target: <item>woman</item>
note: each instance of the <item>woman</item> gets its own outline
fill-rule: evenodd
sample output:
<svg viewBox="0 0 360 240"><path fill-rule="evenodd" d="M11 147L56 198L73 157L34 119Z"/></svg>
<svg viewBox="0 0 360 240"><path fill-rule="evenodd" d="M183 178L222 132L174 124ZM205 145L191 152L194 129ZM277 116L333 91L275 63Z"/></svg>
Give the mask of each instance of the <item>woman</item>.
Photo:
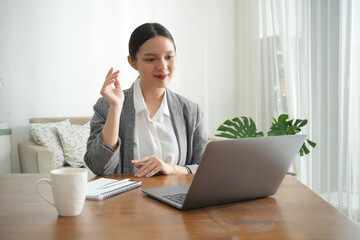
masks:
<svg viewBox="0 0 360 240"><path fill-rule="evenodd" d="M88 141L85 161L88 167L97 175L104 175L116 173L136 173L135 177L150 177L156 174L182 174L195 173L204 151L207 143L207 136L204 128L203 117L198 105L171 91L167 87L173 77L176 65L176 49L174 41L169 31L161 25L156 23L146 23L135 29L130 38L128 62L140 74L131 88L123 91L118 80L119 70L115 71L111 68L107 75L100 93L103 97L98 100L94 107L94 115L91 122L91 133Z"/></svg>

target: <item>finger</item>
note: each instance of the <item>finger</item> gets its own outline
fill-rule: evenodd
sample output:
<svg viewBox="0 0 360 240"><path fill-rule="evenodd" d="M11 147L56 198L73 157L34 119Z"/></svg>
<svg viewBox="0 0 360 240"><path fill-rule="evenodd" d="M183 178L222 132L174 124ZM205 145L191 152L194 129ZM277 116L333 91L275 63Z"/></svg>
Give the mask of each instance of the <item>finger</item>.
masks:
<svg viewBox="0 0 360 240"><path fill-rule="evenodd" d="M115 82L117 78L116 77L114 78L106 79L103 84L103 86L108 85L112 83L116 83Z"/></svg>
<svg viewBox="0 0 360 240"><path fill-rule="evenodd" d="M134 164L139 163L146 163L149 159L153 157L154 156L147 156L147 157L137 159L130 161Z"/></svg>
<svg viewBox="0 0 360 240"><path fill-rule="evenodd" d="M115 82L116 81L115 77L114 79L109 79L105 81L103 85L106 86L104 85L108 85Z"/></svg>
<svg viewBox="0 0 360 240"><path fill-rule="evenodd" d="M150 171L146 169L149 167L144 165L142 166L141 167L135 175L137 177L142 177L146 175L146 174Z"/></svg>
<svg viewBox="0 0 360 240"><path fill-rule="evenodd" d="M113 71L113 67L111 67L111 68L107 74L106 78L108 78L108 77Z"/></svg>
<svg viewBox="0 0 360 240"><path fill-rule="evenodd" d="M160 171L162 170L162 166L160 165L157 166L152 170L145 176L146 178L151 177L156 174Z"/></svg>
<svg viewBox="0 0 360 240"><path fill-rule="evenodd" d="M117 71L107 76L106 79L107 80L111 79L116 78L119 76L119 71Z"/></svg>
<svg viewBox="0 0 360 240"><path fill-rule="evenodd" d="M107 85L113 83L114 83L115 87L117 88L121 88L120 83L118 79L118 75L114 75L116 76L112 76L105 80L105 81L103 85Z"/></svg>
<svg viewBox="0 0 360 240"><path fill-rule="evenodd" d="M135 167L139 169L140 168L144 165L142 164L135 164Z"/></svg>
<svg viewBox="0 0 360 240"><path fill-rule="evenodd" d="M119 81L116 77L114 84L115 88L120 88L121 90L121 86Z"/></svg>
<svg viewBox="0 0 360 240"><path fill-rule="evenodd" d="M135 176L140 177L144 176L147 173L157 165L159 159L156 157L152 155L146 157L130 161L134 164L142 164L141 168L139 170ZM155 164L152 168L151 165L155 163ZM150 170L149 168L150 166Z"/></svg>
<svg viewBox="0 0 360 240"><path fill-rule="evenodd" d="M141 177L145 174L143 174L145 170L145 169L148 167L144 165L146 164L142 164L139 169L135 175L137 177Z"/></svg>
<svg viewBox="0 0 360 240"><path fill-rule="evenodd" d="M101 94L103 92L107 92L111 90L113 88L111 84L116 80L108 80L110 81L106 81L102 87L101 92L100 90Z"/></svg>
<svg viewBox="0 0 360 240"><path fill-rule="evenodd" d="M136 177L143 177L153 170L157 166L156 162L151 162L153 163L148 163L143 165L139 170L136 175L138 176Z"/></svg>

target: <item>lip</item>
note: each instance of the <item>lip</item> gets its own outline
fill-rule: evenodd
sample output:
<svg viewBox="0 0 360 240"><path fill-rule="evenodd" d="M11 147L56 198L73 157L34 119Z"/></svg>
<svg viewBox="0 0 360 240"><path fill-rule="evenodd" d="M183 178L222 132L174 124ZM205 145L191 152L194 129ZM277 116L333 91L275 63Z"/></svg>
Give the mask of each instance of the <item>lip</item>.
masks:
<svg viewBox="0 0 360 240"><path fill-rule="evenodd" d="M168 75L168 74L164 75L154 75L154 77L159 79L162 80L166 79Z"/></svg>

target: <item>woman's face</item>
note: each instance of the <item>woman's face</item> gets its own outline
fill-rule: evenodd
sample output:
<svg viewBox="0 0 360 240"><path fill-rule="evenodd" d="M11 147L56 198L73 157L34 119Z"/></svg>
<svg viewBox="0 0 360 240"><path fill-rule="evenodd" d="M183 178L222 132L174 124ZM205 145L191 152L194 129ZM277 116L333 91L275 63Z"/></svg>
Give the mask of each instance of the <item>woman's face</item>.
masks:
<svg viewBox="0 0 360 240"><path fill-rule="evenodd" d="M161 36L156 36L146 41L139 49L136 55L136 61L129 59L130 63L140 74L141 87L144 87L148 89L159 88L165 88L170 82L173 76L175 70L176 60L176 55L175 48L173 42L169 38Z"/></svg>

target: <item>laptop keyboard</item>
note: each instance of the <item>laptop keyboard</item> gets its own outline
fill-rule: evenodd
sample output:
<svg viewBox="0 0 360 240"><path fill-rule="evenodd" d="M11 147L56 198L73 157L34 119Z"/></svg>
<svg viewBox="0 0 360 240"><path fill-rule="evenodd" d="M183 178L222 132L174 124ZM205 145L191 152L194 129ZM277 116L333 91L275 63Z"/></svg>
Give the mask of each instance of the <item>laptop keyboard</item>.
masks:
<svg viewBox="0 0 360 240"><path fill-rule="evenodd" d="M181 204L183 204L184 201L187 194L188 193L180 193L176 194L162 196L167 199L175 202Z"/></svg>

